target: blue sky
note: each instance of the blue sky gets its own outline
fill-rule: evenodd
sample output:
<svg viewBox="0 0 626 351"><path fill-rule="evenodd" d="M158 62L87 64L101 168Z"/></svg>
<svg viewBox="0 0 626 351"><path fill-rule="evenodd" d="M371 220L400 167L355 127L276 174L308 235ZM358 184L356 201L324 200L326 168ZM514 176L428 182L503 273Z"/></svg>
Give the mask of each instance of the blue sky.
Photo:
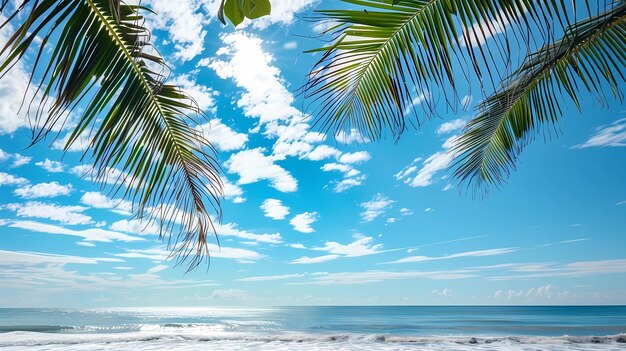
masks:
<svg viewBox="0 0 626 351"><path fill-rule="evenodd" d="M478 88L460 85L459 91L467 106L465 110L440 112L440 117L406 133L397 143L389 138L371 144L353 130L334 137L322 135L303 118L303 101L296 91L317 58L301 51L321 45L312 23L298 19L317 6L332 5L313 1L273 1L273 15L236 29L222 27L215 18L216 1L189 0L178 2L149 0L161 17L150 21L158 46L173 68L172 80L188 90L212 119L210 125L199 126L217 147L226 187L223 224L218 227L222 249L212 243L212 264L185 275L185 267L172 267L165 242L158 239L156 229L132 221L127 201L107 198L107 191L91 183L80 160L84 143L64 154L59 147L68 130L59 130L59 138L28 147L31 133L24 115L15 115L27 83L29 59L15 67L0 83L0 307L45 306L81 307L102 306L214 305L457 304L626 304L626 185L626 110L619 101L609 101L610 108L603 108L591 99L583 99L583 114L568 105L558 126L563 135L544 142L541 137L525 150L507 186L481 201L462 194L449 182L447 143L472 115L473 106L481 99ZM416 94L416 106L438 93ZM6 41L6 31L0 33L0 42Z"/></svg>

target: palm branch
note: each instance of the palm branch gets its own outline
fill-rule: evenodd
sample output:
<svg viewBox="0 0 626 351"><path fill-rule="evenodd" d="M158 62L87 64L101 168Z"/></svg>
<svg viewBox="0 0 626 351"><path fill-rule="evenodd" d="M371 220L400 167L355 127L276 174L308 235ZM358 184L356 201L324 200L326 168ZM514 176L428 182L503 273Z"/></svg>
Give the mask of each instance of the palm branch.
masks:
<svg viewBox="0 0 626 351"><path fill-rule="evenodd" d="M0 65L0 74L4 74L33 47L36 54L31 74L31 82L42 97L31 119L35 127L33 143L44 139L53 128L65 123L68 111L80 115L65 146L66 150L84 133L89 134L89 148L82 157L93 162L93 178L100 183L113 182L112 193L120 192L133 201L135 214L142 219L159 222L162 234L175 239L175 254L179 261L191 256L190 269L198 265L208 252L207 239L214 232L212 214L221 215L219 201L222 192L219 170L211 144L189 124L197 117L205 117L194 100L176 86L166 83L168 69L159 53L149 44L150 34L143 24L147 8L117 0L46 0L17 2L16 8L9 11L8 1L2 0L0 11L8 13L7 20L0 24L0 30L19 19L19 24L0 51L0 57L7 57ZM111 170L118 170L122 176L108 180ZM39 83L32 83L38 71L41 76ZM43 54L49 44L52 49L50 54ZM26 105L30 110L32 101Z"/></svg>
<svg viewBox="0 0 626 351"><path fill-rule="evenodd" d="M469 122L463 134L458 138L453 151L457 156L454 176L461 182L474 187L474 191L489 190L485 185L500 185L506 180L510 169L515 169L515 163L521 151L545 125L553 125L562 114L562 106L568 102L561 97L569 97L579 110L579 95L587 91L604 103L603 91L609 89L616 98L622 99L621 83L625 81L624 70L626 66L626 2L622 1L602 13L580 21L568 27L561 39L540 49L529 56L517 71L503 82L502 88L479 104L479 115Z"/></svg>
<svg viewBox="0 0 626 351"><path fill-rule="evenodd" d="M489 83L496 93L480 105L479 115L469 126L459 145L451 150L457 154L455 178L482 186L497 186L506 178L523 146L532 139L527 132L536 129L540 123L556 121L560 112L557 94L563 90L576 104L581 90L593 91L599 96L603 80L617 96L622 96L618 83L622 78L623 62L622 9L624 0L574 3L568 8L564 1L460 0L342 0L361 9L319 11L319 19L333 24L325 33L332 36L331 43L321 48L310 51L324 54L313 69L304 88L305 96L315 103L316 122L325 132L357 128L370 139L377 139L387 132L398 138L410 124L419 126L423 120L414 107L416 98L438 90L443 92L443 100L454 109L457 104L456 85L458 80L476 76L484 90ZM541 46L539 52L529 55L520 68L510 73L511 38L516 40L520 50ZM427 99L423 103L423 115L429 117L436 114L436 104ZM474 45L499 32L505 32L488 45ZM590 17L574 23L585 10ZM556 37L563 32L563 39Z"/></svg>
<svg viewBox="0 0 626 351"><path fill-rule="evenodd" d="M306 96L318 104L316 111L317 121L324 131L357 128L371 139L378 139L386 129L398 138L409 123L421 124L412 102L414 97L442 87L447 100L454 100L456 76L454 70L454 62L462 56L468 57L475 72L480 73L479 62L488 61L491 54L479 47L474 49L471 43L496 31L495 21L523 24L535 23L549 16L548 9L537 10L534 1L480 0L342 0L346 3L361 6L361 9L333 10L319 10L320 20L335 24L324 32L333 36L332 42L328 45L310 52L322 52L323 56L314 67L304 88ZM407 117L406 110L413 111L414 120ZM432 112L433 106L426 105L426 112ZM559 4L553 4L550 9L560 8ZM481 27L475 23L485 23Z"/></svg>

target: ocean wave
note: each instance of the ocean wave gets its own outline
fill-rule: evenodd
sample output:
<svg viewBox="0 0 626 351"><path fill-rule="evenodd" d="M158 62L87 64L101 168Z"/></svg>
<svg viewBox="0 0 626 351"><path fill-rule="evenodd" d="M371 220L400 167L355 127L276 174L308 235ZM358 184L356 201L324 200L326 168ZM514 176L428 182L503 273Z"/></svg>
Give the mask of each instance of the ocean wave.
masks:
<svg viewBox="0 0 626 351"><path fill-rule="evenodd" d="M207 326L179 324L168 324L150 328L139 326L136 331L111 334L102 333L86 334L46 333L38 331L13 331L0 334L0 348L13 347L31 347L51 345L59 345L131 343L170 341L200 343L239 342L248 343L279 343L298 344L302 343L321 344L341 343L374 344L434 345L438 344L476 346L485 345L489 346L522 345L613 345L626 348L626 333L606 336L560 336L554 337L532 336L403 336L384 334L310 334L290 332L275 334L231 332L218 331ZM86 330L92 327L74 327L78 329Z"/></svg>

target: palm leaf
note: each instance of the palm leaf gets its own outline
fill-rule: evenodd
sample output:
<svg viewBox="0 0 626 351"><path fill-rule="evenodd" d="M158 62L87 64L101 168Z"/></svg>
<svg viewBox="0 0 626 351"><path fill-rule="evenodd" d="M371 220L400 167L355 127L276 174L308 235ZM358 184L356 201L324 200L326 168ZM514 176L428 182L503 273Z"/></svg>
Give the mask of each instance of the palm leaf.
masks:
<svg viewBox="0 0 626 351"><path fill-rule="evenodd" d="M195 116L204 117L194 100L175 86L165 83L168 70L162 58L149 44L149 32L143 25L143 14L147 8L114 0L26 0L9 14L8 20L0 25L0 29L16 19L24 18L0 52L7 59L0 64L0 75L8 70L33 47L37 53L31 75L41 72L41 79L36 88L42 98L31 123L37 127L33 142L41 141L54 128L65 122L67 112L83 109L66 145L67 150L84 132L89 135L90 147L83 157L93 162L93 178L103 184L107 182L111 171L117 169L122 175L113 180L112 192L121 192L133 201L135 214L140 218L161 223L162 234L175 238L176 257L183 260L191 255L190 269L198 265L208 252L207 237L214 232L211 214L215 212L220 219L219 199L222 192L219 171L211 144L189 125ZM42 53L53 42L51 54ZM4 12L8 7L4 0L0 9Z"/></svg>
<svg viewBox="0 0 626 351"><path fill-rule="evenodd" d="M559 2L550 2L544 7L539 7L536 2L528 0L513 1L509 0L342 0L346 3L364 7L358 10L319 10L321 20L337 24L325 33L335 36L328 46L310 51L324 54L314 67L304 88L306 97L318 104L315 113L318 123L325 132L357 128L371 139L380 138L387 129L397 138L410 123L419 125L421 121L413 107L412 97L442 88L448 103L457 100L455 88L456 74L453 69L455 60L463 57L468 58L475 71L480 74L479 62L491 62L493 53L483 51L482 47L473 47L471 43L498 30L494 24L498 22L514 23L522 27L559 15L553 10L562 8L563 4ZM427 102L425 112L434 113L434 107ZM407 119L407 110L413 111L414 119Z"/></svg>
<svg viewBox="0 0 626 351"><path fill-rule="evenodd" d="M477 191L487 190L490 185L498 186L506 180L520 153L544 125L552 126L562 114L562 106L568 102L562 96L569 97L579 110L579 95L584 91L591 93L604 104L603 90L610 89L615 98L622 99L621 83L625 81L624 71L626 61L626 2L620 1L611 8L600 14L578 22L567 29L561 39L552 44L543 47L528 57L524 64L505 81L501 89L481 103L479 107L480 114L469 123L464 132L458 139L453 151L457 156L455 163L455 176L458 181L466 183Z"/></svg>

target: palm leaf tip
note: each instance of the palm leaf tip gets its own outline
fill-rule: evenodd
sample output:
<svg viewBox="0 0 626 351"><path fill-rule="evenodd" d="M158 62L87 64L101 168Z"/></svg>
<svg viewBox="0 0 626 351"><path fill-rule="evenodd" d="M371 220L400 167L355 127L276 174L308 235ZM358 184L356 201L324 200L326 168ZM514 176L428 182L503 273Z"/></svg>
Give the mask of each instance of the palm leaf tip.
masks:
<svg viewBox="0 0 626 351"><path fill-rule="evenodd" d="M143 7L113 0L68 0L27 2L8 16L14 20L23 19L0 53L9 58L0 65L0 74L6 71L33 46L38 53L31 75L43 74L36 90L54 103L39 107L32 124L39 127L34 140L42 140L56 126L64 122L63 115L81 105L84 109L67 141L66 150L85 133L89 134L90 147L83 157L94 163L94 179L103 184L110 181L109 170L116 169L127 176L113 180L112 192L120 192L133 201L136 217L157 221L162 227L161 234L182 242L187 251L178 255L183 258L192 257L189 268L197 266L207 254L207 242L213 229L213 218L221 218L220 202L222 187L215 151L209 142L190 125L195 117L206 118L193 99L176 86L165 83L167 68L162 58L150 44L150 33L143 25ZM152 210L164 204L171 204L173 209L156 219ZM46 43L55 40L56 44L49 55L42 55ZM38 37L43 39L37 49Z"/></svg>
<svg viewBox="0 0 626 351"><path fill-rule="evenodd" d="M605 98L603 93L608 88L616 98L623 99L624 71L626 60L626 2L621 1L604 12L573 24L566 29L561 39L540 49L529 56L519 69L505 81L501 89L483 101L479 107L480 114L470 122L461 136L455 150L457 157L454 163L454 177L460 183L465 183L476 192L485 193L493 186L498 187L508 179L510 173L515 170L517 159L524 148L541 130L556 134L555 125L562 114L564 98L568 98L578 109L580 92L585 90L604 104Z"/></svg>

